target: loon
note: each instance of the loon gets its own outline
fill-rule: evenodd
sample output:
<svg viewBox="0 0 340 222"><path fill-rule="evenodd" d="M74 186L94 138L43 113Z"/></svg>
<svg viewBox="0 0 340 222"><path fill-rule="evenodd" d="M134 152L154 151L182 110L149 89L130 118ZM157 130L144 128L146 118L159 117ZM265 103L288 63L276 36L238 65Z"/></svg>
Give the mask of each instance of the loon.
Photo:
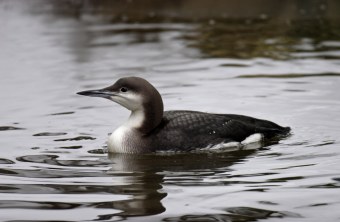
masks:
<svg viewBox="0 0 340 222"><path fill-rule="evenodd" d="M131 111L131 113L127 121L113 132L108 139L108 151L114 153L146 153L160 151L182 151L186 152L204 148L206 149L215 148L222 144L233 144L239 146L250 140L257 140L270 139L282 135L287 135L290 131L290 127L282 127L273 122L242 115L232 114L215 114L196 111L178 110L168 111L164 111L162 97L155 87L146 80L139 77L125 77L119 79L112 85L103 89L83 91L76 93L80 95L105 98L117 103Z"/></svg>

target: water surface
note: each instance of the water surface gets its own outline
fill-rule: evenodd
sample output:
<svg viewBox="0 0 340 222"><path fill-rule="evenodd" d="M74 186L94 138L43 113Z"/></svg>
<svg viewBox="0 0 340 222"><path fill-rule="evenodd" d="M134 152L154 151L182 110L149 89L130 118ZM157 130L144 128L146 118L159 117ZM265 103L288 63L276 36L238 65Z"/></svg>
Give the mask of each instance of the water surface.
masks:
<svg viewBox="0 0 340 222"><path fill-rule="evenodd" d="M137 23L112 22L95 16L55 14L51 5L37 8L33 1L0 1L0 102L0 217L1 221L238 221L336 221L340 219L340 155L339 139L340 107L340 40L331 30L320 36L297 32L274 26L277 30L262 23L237 22L221 23L217 21L197 22L155 22ZM82 97L74 94L78 91L109 86L119 77L134 75L146 78L155 85L163 96L166 110L186 109L220 113L235 113L264 118L292 128L292 136L280 142L257 150L214 153L127 155L107 155L105 145L106 137L129 116L129 112L121 107L106 100Z"/></svg>

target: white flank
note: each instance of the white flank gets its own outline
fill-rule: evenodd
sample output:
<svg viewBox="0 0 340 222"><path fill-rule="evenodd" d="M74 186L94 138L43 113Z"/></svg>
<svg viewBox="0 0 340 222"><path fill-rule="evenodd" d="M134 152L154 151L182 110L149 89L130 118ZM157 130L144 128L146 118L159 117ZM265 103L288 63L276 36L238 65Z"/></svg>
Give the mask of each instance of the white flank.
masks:
<svg viewBox="0 0 340 222"><path fill-rule="evenodd" d="M244 140L240 143L241 142L235 142L221 143L213 145L209 145L208 147L198 150L209 150L213 151L222 150L226 150L231 151L243 149L242 150L248 149L247 150L257 149L261 147L263 138L263 134L257 133L258 134L253 134L249 136Z"/></svg>
<svg viewBox="0 0 340 222"><path fill-rule="evenodd" d="M243 145L247 145L248 144L261 142L263 139L263 134L259 133L255 133L257 134L253 134L249 136L244 140L241 142Z"/></svg>
<svg viewBox="0 0 340 222"><path fill-rule="evenodd" d="M230 142L226 143L222 143L214 145L209 149L214 149L212 150L216 149L233 148L239 149L241 147L241 143L237 142Z"/></svg>

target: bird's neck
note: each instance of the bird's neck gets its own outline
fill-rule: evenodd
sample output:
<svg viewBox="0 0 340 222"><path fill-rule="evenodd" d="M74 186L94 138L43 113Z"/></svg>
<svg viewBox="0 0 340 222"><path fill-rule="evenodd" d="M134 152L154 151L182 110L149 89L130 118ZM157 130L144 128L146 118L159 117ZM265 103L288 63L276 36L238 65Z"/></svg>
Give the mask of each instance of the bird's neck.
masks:
<svg viewBox="0 0 340 222"><path fill-rule="evenodd" d="M132 111L125 125L126 126L130 128L132 128L138 131L143 135L146 135L150 133L153 129L159 125L162 119L163 115L163 106L161 110L158 110L150 109L154 107L147 107L147 109L145 109L145 108Z"/></svg>
<svg viewBox="0 0 340 222"><path fill-rule="evenodd" d="M143 110L133 110L135 111L131 111L131 113L127 121L124 125L128 127L129 128L137 129L141 127L144 123L146 118L144 113Z"/></svg>
<svg viewBox="0 0 340 222"><path fill-rule="evenodd" d="M152 87L150 92L149 92L148 96L146 96L141 104L137 109L131 110L131 114L127 122L128 127L133 128L138 131L143 135L147 135L158 126L161 122L162 121L164 108L163 103L161 96L158 91L154 88Z"/></svg>

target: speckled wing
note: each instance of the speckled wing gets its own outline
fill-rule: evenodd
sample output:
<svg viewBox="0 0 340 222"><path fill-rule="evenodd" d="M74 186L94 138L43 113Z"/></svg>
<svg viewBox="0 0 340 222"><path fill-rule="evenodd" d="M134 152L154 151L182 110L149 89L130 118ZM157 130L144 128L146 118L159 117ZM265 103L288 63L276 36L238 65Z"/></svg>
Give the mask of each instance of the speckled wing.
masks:
<svg viewBox="0 0 340 222"><path fill-rule="evenodd" d="M191 111L168 111L164 113L164 117L162 123L151 133L155 135L152 141L161 146L156 149L167 150L188 150L198 148L203 148L215 145L220 143L235 142L240 142L249 136L255 133L261 133L268 137L271 137L276 134L281 132L286 129L272 122L268 121L240 115L226 114L213 114Z"/></svg>

